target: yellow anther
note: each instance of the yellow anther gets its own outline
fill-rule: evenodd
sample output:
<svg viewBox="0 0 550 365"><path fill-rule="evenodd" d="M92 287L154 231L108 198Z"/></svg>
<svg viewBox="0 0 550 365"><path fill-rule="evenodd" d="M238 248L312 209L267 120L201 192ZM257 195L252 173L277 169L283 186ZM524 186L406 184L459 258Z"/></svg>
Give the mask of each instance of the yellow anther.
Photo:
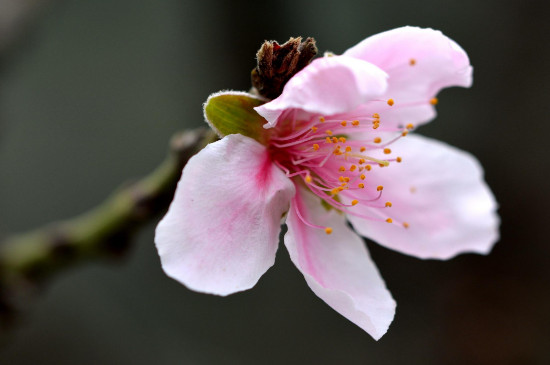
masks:
<svg viewBox="0 0 550 365"><path fill-rule="evenodd" d="M358 186L358 187L362 189L366 186L362 183L359 183Z"/></svg>
<svg viewBox="0 0 550 365"><path fill-rule="evenodd" d="M358 204L358 200L352 200L351 205L354 206Z"/></svg>
<svg viewBox="0 0 550 365"><path fill-rule="evenodd" d="M385 207L392 207L392 203L388 201L388 202L385 203Z"/></svg>
<svg viewBox="0 0 550 365"><path fill-rule="evenodd" d="M350 181L350 178L348 177L344 177L344 180L346 183Z"/></svg>
<svg viewBox="0 0 550 365"><path fill-rule="evenodd" d="M338 138L336 137L332 137L332 142L334 143L338 143Z"/></svg>
<svg viewBox="0 0 550 365"><path fill-rule="evenodd" d="M313 149L316 151L320 148L318 144L313 144Z"/></svg>
<svg viewBox="0 0 550 365"><path fill-rule="evenodd" d="M381 185L379 186L377 186L377 191L382 191L383 190L383 186Z"/></svg>
<svg viewBox="0 0 550 365"><path fill-rule="evenodd" d="M372 168L372 166L370 165L366 165L365 167L367 171L370 171Z"/></svg>
<svg viewBox="0 0 550 365"><path fill-rule="evenodd" d="M410 130L414 128L414 125L411 123L410 123L406 125L406 128Z"/></svg>
<svg viewBox="0 0 550 365"><path fill-rule="evenodd" d="M402 133L402 136L405 137L408 133L407 129L406 131L405 129Z"/></svg>
<svg viewBox="0 0 550 365"><path fill-rule="evenodd" d="M337 179L341 182L344 182L345 180L346 179L342 176L341 176Z"/></svg>
<svg viewBox="0 0 550 365"><path fill-rule="evenodd" d="M321 122L325 122L325 118L321 116L320 118L319 116L319 121Z"/></svg>
<svg viewBox="0 0 550 365"><path fill-rule="evenodd" d="M412 66L414 66L416 64L416 60L413 58L412 57L409 61L409 65Z"/></svg>
<svg viewBox="0 0 550 365"><path fill-rule="evenodd" d="M339 192L343 191L344 189L345 188L341 186L337 188Z"/></svg>
<svg viewBox="0 0 550 365"><path fill-rule="evenodd" d="M325 133L330 136L332 136L333 132L330 130L326 130Z"/></svg>
<svg viewBox="0 0 550 365"><path fill-rule="evenodd" d="M357 166L355 165L351 165L349 169L351 171L353 171L357 169Z"/></svg>
<svg viewBox="0 0 550 365"><path fill-rule="evenodd" d="M352 148L350 146L346 146L345 151L347 152L351 152L352 150Z"/></svg>
<svg viewBox="0 0 550 365"><path fill-rule="evenodd" d="M393 106L394 104L394 100L390 98L390 99L387 100L387 104L390 106Z"/></svg>
<svg viewBox="0 0 550 365"><path fill-rule="evenodd" d="M306 175L305 180L307 183L311 183L312 181L312 179L310 175Z"/></svg>
<svg viewBox="0 0 550 365"><path fill-rule="evenodd" d="M388 165L389 165L389 163L385 164L379 163L379 167L384 167Z"/></svg>
<svg viewBox="0 0 550 365"><path fill-rule="evenodd" d="M374 118L379 119L380 117L381 116L377 113L375 113L371 116Z"/></svg>
<svg viewBox="0 0 550 365"><path fill-rule="evenodd" d="M406 222L403 222L403 227L405 228L409 228L410 225Z"/></svg>
<svg viewBox="0 0 550 365"><path fill-rule="evenodd" d="M362 158L358 160L358 162L360 165L364 163L365 163L365 159Z"/></svg>
<svg viewBox="0 0 550 365"><path fill-rule="evenodd" d="M365 180L366 176L363 174L361 174L360 177L361 180Z"/></svg>
<svg viewBox="0 0 550 365"><path fill-rule="evenodd" d="M387 218L386 221L387 223L391 223L394 221L390 218Z"/></svg>
<svg viewBox="0 0 550 365"><path fill-rule="evenodd" d="M344 172L345 171L345 167L344 166L340 166L339 169L340 172Z"/></svg>
<svg viewBox="0 0 550 365"><path fill-rule="evenodd" d="M347 120L346 122L345 120L340 123L340 124L345 127L347 124Z"/></svg>
<svg viewBox="0 0 550 365"><path fill-rule="evenodd" d="M381 141L382 141L380 137L375 137L374 139L374 143L381 143Z"/></svg>
<svg viewBox="0 0 550 365"><path fill-rule="evenodd" d="M333 152L334 155L341 155L343 154L339 148L336 148Z"/></svg>
<svg viewBox="0 0 550 365"><path fill-rule="evenodd" d="M354 120L353 122L352 120L352 125L355 126L359 126L360 122L358 120Z"/></svg>
<svg viewBox="0 0 550 365"><path fill-rule="evenodd" d="M434 97L435 98L430 99L430 104L433 105L437 105L438 103L438 98Z"/></svg>
<svg viewBox="0 0 550 365"><path fill-rule="evenodd" d="M402 163L402 158L401 157L397 157L396 160L396 162L400 163L401 161Z"/></svg>
<svg viewBox="0 0 550 365"><path fill-rule="evenodd" d="M375 123L374 125L373 123L373 129L378 129L380 125L379 123Z"/></svg>
<svg viewBox="0 0 550 365"><path fill-rule="evenodd" d="M390 154L392 152L390 148L384 148L383 152L385 153L383 154Z"/></svg>
<svg viewBox="0 0 550 365"><path fill-rule="evenodd" d="M330 227L326 227L325 229L325 233L328 235L330 235L333 231L334 230Z"/></svg>
<svg viewBox="0 0 550 365"><path fill-rule="evenodd" d="M331 194L333 195L337 195L338 194L340 190L338 188L334 188L331 190Z"/></svg>
<svg viewBox="0 0 550 365"><path fill-rule="evenodd" d="M331 141L330 137L326 137L325 141L327 142L325 143L332 143L332 139Z"/></svg>
<svg viewBox="0 0 550 365"><path fill-rule="evenodd" d="M365 147L361 147L360 150L360 152L363 152L367 149Z"/></svg>
<svg viewBox="0 0 550 365"><path fill-rule="evenodd" d="M344 182L340 185L342 187L346 187L347 183L345 182Z"/></svg>

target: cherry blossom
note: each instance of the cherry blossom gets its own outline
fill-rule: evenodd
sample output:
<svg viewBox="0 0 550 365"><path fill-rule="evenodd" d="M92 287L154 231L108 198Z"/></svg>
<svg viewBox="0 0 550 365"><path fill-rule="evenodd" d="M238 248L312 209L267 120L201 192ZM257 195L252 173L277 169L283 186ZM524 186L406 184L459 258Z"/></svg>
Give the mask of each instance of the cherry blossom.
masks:
<svg viewBox="0 0 550 365"><path fill-rule="evenodd" d="M284 241L293 262L302 273L313 292L338 312L377 339L386 332L395 315L395 303L359 234L391 249L420 258L447 259L461 253L488 253L498 238L497 204L483 177L483 171L477 160L469 153L411 132L435 117L436 94L443 88L454 86L470 87L472 80L472 68L464 49L438 31L404 26L370 37L338 56L330 55L317 59L291 78L278 98L269 102L248 93L224 92L213 94L206 103L205 118L223 139L209 145L191 159L184 169L170 209L157 227L155 240L165 272L192 290L219 295L226 295L252 288L274 262L282 223L288 228ZM209 107L230 100L244 100L256 106L246 113L258 113L230 134L209 113Z"/></svg>

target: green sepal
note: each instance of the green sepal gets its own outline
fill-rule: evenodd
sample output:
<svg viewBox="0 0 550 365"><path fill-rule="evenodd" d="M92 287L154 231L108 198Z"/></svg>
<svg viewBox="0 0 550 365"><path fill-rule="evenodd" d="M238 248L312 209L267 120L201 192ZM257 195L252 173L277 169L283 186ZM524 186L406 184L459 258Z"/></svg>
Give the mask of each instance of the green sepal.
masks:
<svg viewBox="0 0 550 365"><path fill-rule="evenodd" d="M241 134L254 139L263 144L267 144L270 131L263 128L263 126L267 121L252 108L265 104L265 100L247 93L241 92L220 92L211 95L204 105L204 110L205 118L213 130L221 137L232 134Z"/></svg>

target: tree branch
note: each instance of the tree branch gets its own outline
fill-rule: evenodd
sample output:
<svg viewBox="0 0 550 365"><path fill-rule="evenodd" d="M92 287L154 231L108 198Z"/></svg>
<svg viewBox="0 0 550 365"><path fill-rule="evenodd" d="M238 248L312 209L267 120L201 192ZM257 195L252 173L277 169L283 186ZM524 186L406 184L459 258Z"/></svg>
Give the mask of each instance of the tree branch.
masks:
<svg viewBox="0 0 550 365"><path fill-rule="evenodd" d="M6 325L12 322L15 314L22 309L28 302L27 298L34 293L37 286L55 274L77 264L100 258L119 257L129 248L134 233L146 223L165 211L171 201L183 167L191 157L216 138L212 131L202 129L185 132L172 137L170 154L162 164L148 176L117 191L98 207L82 215L69 220L52 224L37 230L8 238L0 247L0 324Z"/></svg>

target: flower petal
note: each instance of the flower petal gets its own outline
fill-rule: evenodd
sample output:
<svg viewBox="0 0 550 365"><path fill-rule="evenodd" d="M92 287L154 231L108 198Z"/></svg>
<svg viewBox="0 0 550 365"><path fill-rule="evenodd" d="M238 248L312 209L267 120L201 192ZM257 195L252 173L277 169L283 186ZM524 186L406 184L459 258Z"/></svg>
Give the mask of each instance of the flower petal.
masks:
<svg viewBox="0 0 550 365"><path fill-rule="evenodd" d="M322 299L334 309L364 330L377 340L386 332L395 315L395 304L368 252L362 239L351 230L346 224L344 216L334 210L327 212L318 198L302 189L296 195L287 220L288 230L285 236L285 244L295 265L303 274L310 288ZM327 235L324 230L308 226L297 216L296 207L304 218L317 224L330 226L334 229L331 235Z"/></svg>
<svg viewBox="0 0 550 365"><path fill-rule="evenodd" d="M467 54L459 45L438 31L431 29L424 29L416 27L403 27L381 33L368 38L346 51L344 55L364 60L374 64L387 72L389 76L387 92L385 98L392 98L395 102L393 107L385 106L383 110L373 110L380 114L382 122L388 125L405 125L409 123L422 124L429 121L435 117L435 109L429 102L441 89L453 86L471 87L472 81L472 71Z"/></svg>
<svg viewBox="0 0 550 365"><path fill-rule="evenodd" d="M274 127L285 110L299 109L311 113L326 115L331 115L351 110L371 99L379 97L385 92L387 85L385 72L370 63L350 57L332 56L317 59L291 78L285 86L282 95L270 102L255 108L257 112L267 120L266 128Z"/></svg>
<svg viewBox="0 0 550 365"><path fill-rule="evenodd" d="M190 160L184 170L169 211L156 228L155 240L165 273L193 290L220 295L226 295L251 288L274 262L280 230L281 217L288 209L290 200L295 192L294 184L271 161L265 147L250 138L240 135L230 135L217 142L210 144Z"/></svg>
<svg viewBox="0 0 550 365"><path fill-rule="evenodd" d="M383 213L393 219L393 224L382 222L370 221L351 215L347 217L359 233L385 246L403 253L423 258L447 259L461 253L471 252L487 254L498 239L498 231L499 219L496 213L497 205L493 195L483 179L483 169L475 158L466 152L437 141L416 135L410 135L393 144L392 149L396 156L402 156L404 162L392 163L387 167L374 169L369 173L371 184L384 186L382 202L389 201L394 205L390 208L386 208ZM376 211L357 205L358 212L372 216ZM409 224L408 228L404 228L403 223Z"/></svg>

